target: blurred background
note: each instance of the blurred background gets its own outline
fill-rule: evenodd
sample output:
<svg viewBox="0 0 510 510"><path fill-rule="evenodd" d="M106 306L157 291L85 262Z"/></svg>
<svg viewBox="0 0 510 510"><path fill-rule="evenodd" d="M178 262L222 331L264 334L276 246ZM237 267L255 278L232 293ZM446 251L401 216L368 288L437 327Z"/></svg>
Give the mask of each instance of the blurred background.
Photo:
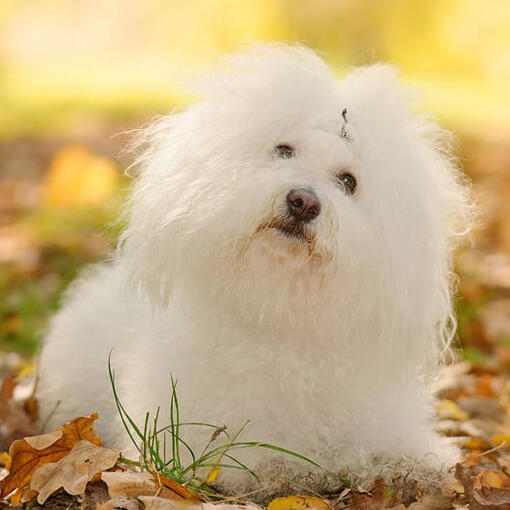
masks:
<svg viewBox="0 0 510 510"><path fill-rule="evenodd" d="M482 212L482 223L475 236L476 245L459 252L460 293L457 304L461 355L475 364L496 359L500 366L510 367L510 29L510 2L506 0L384 0L170 0L0 0L0 350L29 357L35 353L49 316L57 308L61 292L83 265L101 258L114 244L118 231L115 221L128 182L123 173L131 159L120 152L129 137L124 133L156 115L193 100L185 92L184 80L218 55L250 42L274 40L305 43L320 52L340 78L351 66L367 64L382 60L399 66L403 80L418 87L423 93L423 108L432 112L445 127L455 132L460 162L473 181Z"/></svg>

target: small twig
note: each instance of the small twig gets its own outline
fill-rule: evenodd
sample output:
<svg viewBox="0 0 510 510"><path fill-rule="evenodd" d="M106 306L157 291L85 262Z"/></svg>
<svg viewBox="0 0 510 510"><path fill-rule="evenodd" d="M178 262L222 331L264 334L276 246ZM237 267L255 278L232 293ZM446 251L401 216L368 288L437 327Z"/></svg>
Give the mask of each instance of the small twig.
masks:
<svg viewBox="0 0 510 510"><path fill-rule="evenodd" d="M44 421L40 429L42 434L43 433L48 423L57 410L61 403L61 400L58 400L51 411Z"/></svg>

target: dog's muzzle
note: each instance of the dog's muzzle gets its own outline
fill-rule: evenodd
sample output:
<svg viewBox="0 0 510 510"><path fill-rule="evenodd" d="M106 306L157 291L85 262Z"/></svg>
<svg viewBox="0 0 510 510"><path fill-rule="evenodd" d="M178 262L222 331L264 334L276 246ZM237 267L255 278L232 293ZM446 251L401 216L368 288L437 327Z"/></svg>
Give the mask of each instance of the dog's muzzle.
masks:
<svg viewBox="0 0 510 510"><path fill-rule="evenodd" d="M273 219L268 227L278 230L286 236L308 241L311 239L309 226L307 225L320 215L321 205L317 196L313 191L304 189L293 189L286 195L286 214Z"/></svg>

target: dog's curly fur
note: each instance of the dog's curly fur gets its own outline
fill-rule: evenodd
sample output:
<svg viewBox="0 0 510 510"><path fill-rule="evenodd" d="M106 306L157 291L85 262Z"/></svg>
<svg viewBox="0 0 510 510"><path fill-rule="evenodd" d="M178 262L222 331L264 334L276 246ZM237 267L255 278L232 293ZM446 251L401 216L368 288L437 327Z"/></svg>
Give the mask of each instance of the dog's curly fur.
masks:
<svg viewBox="0 0 510 510"><path fill-rule="evenodd" d="M457 459L457 449L433 431L431 383L454 335L452 252L469 227L472 214L468 186L452 162L443 133L432 120L414 112L415 94L400 84L393 69L382 64L354 70L338 84L321 58L305 47L264 44L226 59L223 67L197 83L204 101L155 121L141 134L142 149L119 249L111 261L88 269L68 290L64 306L52 322L41 357L38 399L47 413L60 401L49 425L98 410L98 429L107 444L134 452L116 414L107 374L107 357L112 348L119 392L129 413L142 423L145 412L161 405L165 417L170 394L169 373L177 378L183 419L237 427L250 419L245 438L273 443L308 456L331 470L362 478L401 472L439 473ZM313 190L321 204L321 213L295 236L277 227L289 219L285 198L291 189ZM308 465L278 459L266 449L243 450L241 458L267 478L280 461L295 475L309 472ZM226 490L241 492L250 484L245 475L223 469L220 482ZM358 180L352 196L337 180L346 170ZM193 446L205 443L209 432L189 429L187 438ZM273 148L284 143L295 149L294 158L278 158ZM342 110L347 109L347 137L341 136Z"/></svg>

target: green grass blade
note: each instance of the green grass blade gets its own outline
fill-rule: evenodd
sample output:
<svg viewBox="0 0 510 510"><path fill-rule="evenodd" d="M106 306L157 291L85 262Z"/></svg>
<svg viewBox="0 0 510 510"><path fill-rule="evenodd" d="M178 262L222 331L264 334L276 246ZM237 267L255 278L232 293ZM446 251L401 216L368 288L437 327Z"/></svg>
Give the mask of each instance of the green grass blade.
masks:
<svg viewBox="0 0 510 510"><path fill-rule="evenodd" d="M137 434L143 442L143 437L140 431L134 422L129 416L125 410L120 399L116 389L115 382L115 375L111 363L111 358L113 350L111 350L109 354L108 361L108 369L110 381L113 393L116 406L121 420L125 429L134 445L139 452L141 452L138 442L134 439L129 426L126 421L127 420L133 429Z"/></svg>

